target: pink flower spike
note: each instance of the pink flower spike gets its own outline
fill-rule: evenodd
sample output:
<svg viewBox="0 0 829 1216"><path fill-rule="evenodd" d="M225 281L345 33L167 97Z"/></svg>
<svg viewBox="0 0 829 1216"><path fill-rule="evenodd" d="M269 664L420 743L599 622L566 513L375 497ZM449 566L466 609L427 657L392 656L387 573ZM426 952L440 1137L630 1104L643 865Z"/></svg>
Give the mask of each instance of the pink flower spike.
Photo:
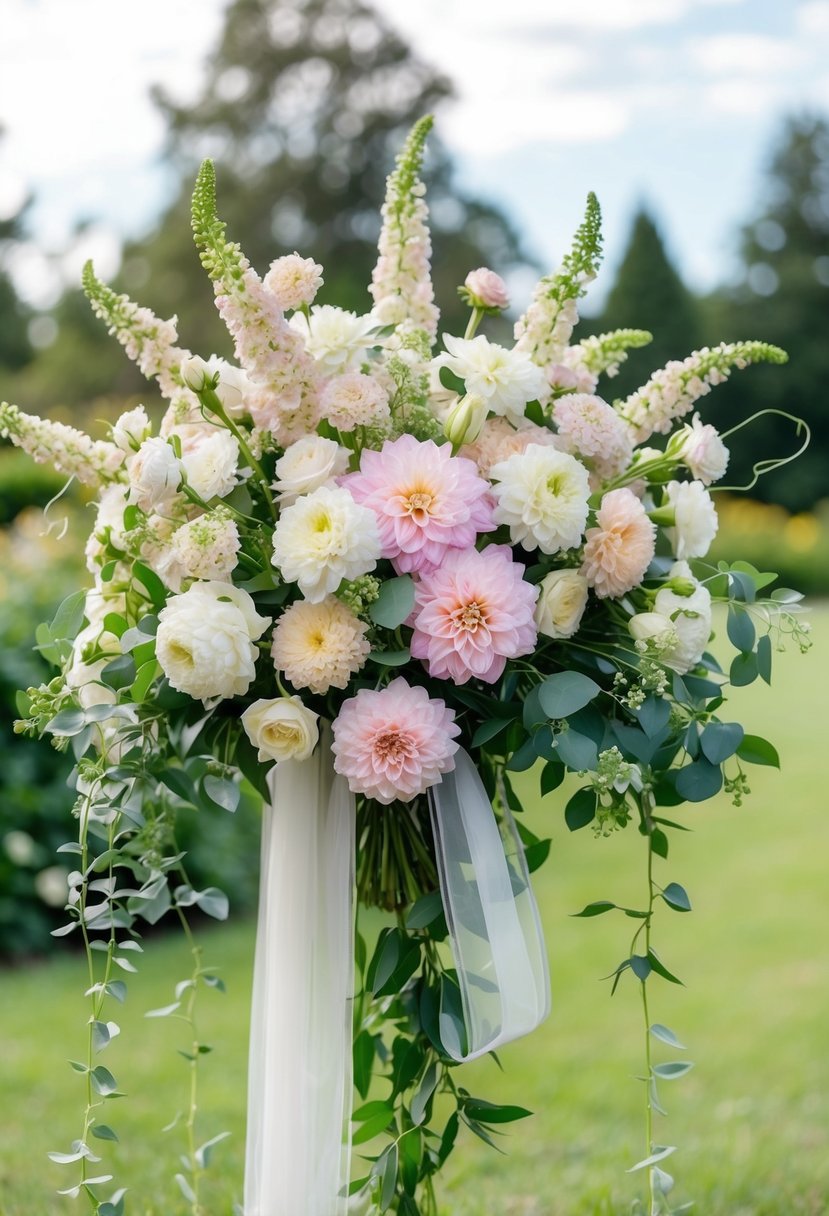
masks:
<svg viewBox="0 0 829 1216"><path fill-rule="evenodd" d="M480 552L474 549L449 552L438 570L421 578L416 587L416 604L413 622L412 656L424 660L431 677L451 679L459 685L473 678L492 684L501 676L507 660L533 652L537 636L534 614L537 589L523 579L524 567L512 560L512 553L508 546L489 546Z"/></svg>
<svg viewBox="0 0 829 1216"><path fill-rule="evenodd" d="M373 511L377 518L383 556L391 559L398 572L428 573L439 566L448 552L474 546L478 534L495 529L489 483L479 476L475 465L465 458L453 457L448 444L440 447L430 440L422 443L409 434L387 442L379 452L367 449L363 451L360 470L341 479L355 500Z"/></svg>
<svg viewBox="0 0 829 1216"><path fill-rule="evenodd" d="M421 686L410 686L401 676L381 690L360 689L355 696L345 701L333 725L335 770L347 778L351 790L387 805L395 801L408 802L442 779L442 774L455 768L454 755L459 745L451 740L460 733L452 712L442 700L431 699Z"/></svg>

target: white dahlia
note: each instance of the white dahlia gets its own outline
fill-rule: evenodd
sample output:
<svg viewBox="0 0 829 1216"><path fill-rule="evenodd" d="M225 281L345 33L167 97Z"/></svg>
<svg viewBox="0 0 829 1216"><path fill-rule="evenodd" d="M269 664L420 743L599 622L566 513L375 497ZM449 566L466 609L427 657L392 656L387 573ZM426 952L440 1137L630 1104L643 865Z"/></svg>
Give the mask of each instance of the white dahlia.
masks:
<svg viewBox="0 0 829 1216"><path fill-rule="evenodd" d="M547 555L578 546L581 542L588 515L589 477L587 470L575 457L549 446L531 444L523 451L491 466L489 474L495 481L493 492L496 498L495 520L509 526L512 540L528 550L538 548Z"/></svg>
<svg viewBox="0 0 829 1216"><path fill-rule="evenodd" d="M436 362L446 367L465 382L467 393L483 399L492 413L508 417L516 426L523 420L526 404L546 394L548 387L543 370L534 364L526 352L515 349L508 349L490 342L485 336L479 335L472 339L464 339L444 334L444 344L448 353L439 357Z"/></svg>
<svg viewBox="0 0 829 1216"><path fill-rule="evenodd" d="M364 664L370 649L366 636L368 628L348 607L334 596L328 596L319 603L311 603L306 600L297 601L282 614L273 636L272 656L276 666L296 688L308 688L313 692L324 695L331 687L346 689L349 680Z"/></svg>
<svg viewBox="0 0 829 1216"><path fill-rule="evenodd" d="M311 493L300 498L283 511L274 533L273 564L278 567L286 581L296 582L307 600L317 604L335 590L343 579L353 579L374 569L382 551L374 511L355 502L348 490L340 487L322 486Z"/></svg>

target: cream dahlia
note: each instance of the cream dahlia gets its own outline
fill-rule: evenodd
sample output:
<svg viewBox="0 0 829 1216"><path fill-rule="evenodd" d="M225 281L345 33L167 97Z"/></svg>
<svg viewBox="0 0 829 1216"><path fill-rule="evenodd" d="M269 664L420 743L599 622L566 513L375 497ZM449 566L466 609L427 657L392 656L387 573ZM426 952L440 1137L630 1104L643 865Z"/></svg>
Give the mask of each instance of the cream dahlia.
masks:
<svg viewBox="0 0 829 1216"><path fill-rule="evenodd" d="M274 632L271 653L276 667L296 688L309 688L312 692L323 694L331 688L345 689L351 677L363 666L370 649L366 636L368 628L348 607L332 595L317 604L303 600L295 602L282 615Z"/></svg>
<svg viewBox="0 0 829 1216"><path fill-rule="evenodd" d="M626 487L606 493L597 512L597 526L587 531L581 572L600 598L616 598L629 591L640 583L654 555L656 529L638 498Z"/></svg>
<svg viewBox="0 0 829 1216"><path fill-rule="evenodd" d="M495 518L497 522L508 524L513 543L519 543L527 550L538 548L548 555L580 545L588 514L589 480L587 469L571 455L549 446L530 444L523 453L517 453L491 467L489 475L498 481L493 490L497 499Z"/></svg>

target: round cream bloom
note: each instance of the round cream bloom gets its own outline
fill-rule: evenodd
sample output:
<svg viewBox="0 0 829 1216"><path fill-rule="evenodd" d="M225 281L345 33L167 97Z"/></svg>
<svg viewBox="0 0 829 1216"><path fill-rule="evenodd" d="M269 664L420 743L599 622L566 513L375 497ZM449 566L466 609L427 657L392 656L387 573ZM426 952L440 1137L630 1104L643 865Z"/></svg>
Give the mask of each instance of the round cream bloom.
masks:
<svg viewBox="0 0 829 1216"><path fill-rule="evenodd" d="M311 304L324 280L322 276L323 267L309 258L304 258L295 252L279 258L272 262L271 266L263 281L263 286L275 296L279 308L284 311L295 310Z"/></svg>
<svg viewBox="0 0 829 1216"><path fill-rule="evenodd" d="M182 460L188 483L202 499L209 500L215 497L224 497L230 493L237 483L239 448L238 440L228 431L222 428L213 430L202 438L188 451L184 452Z"/></svg>
<svg viewBox="0 0 829 1216"><path fill-rule="evenodd" d="M600 598L618 598L640 584L655 553L656 527L648 516L642 504L628 488L624 487L605 493L596 514L596 526L587 530L581 571Z"/></svg>
<svg viewBox="0 0 829 1216"><path fill-rule="evenodd" d="M444 344L448 353L439 357L438 362L449 369L464 381L467 393L485 400L490 411L498 415L507 416L516 426L523 420L527 403L545 395L548 389L544 370L534 364L526 352L515 349L510 350L490 342L485 336L479 335L472 339L464 339L444 334Z"/></svg>
<svg viewBox="0 0 829 1216"><path fill-rule="evenodd" d="M660 654L666 650L676 642L677 636L673 623L670 618L657 611L636 613L628 623L628 630L633 639L646 645L652 644Z"/></svg>
<svg viewBox="0 0 829 1216"><path fill-rule="evenodd" d="M369 336L377 323L371 315L359 316L353 312L328 305L312 307L309 319L301 312L294 313L289 324L303 336L306 349L323 367L330 376L360 366L370 342Z"/></svg>
<svg viewBox="0 0 829 1216"><path fill-rule="evenodd" d="M710 637L712 624L712 605L709 590L695 581L687 562L678 561L670 568L669 579L687 579L696 586L691 596L678 595L670 586L662 587L654 599L654 613L670 619L676 635L672 643L661 655L662 661L681 676L696 666L705 650Z"/></svg>
<svg viewBox="0 0 829 1216"><path fill-rule="evenodd" d="M673 507L675 514L675 525L665 530L677 560L706 556L718 529L718 518L712 498L700 481L684 482L672 481L666 487L667 505Z"/></svg>
<svg viewBox="0 0 829 1216"><path fill-rule="evenodd" d="M137 450L150 435L151 431L151 425L143 404L121 415L113 426L111 436L112 442L122 451L129 453Z"/></svg>
<svg viewBox="0 0 829 1216"><path fill-rule="evenodd" d="M251 743L258 748L258 759L264 762L290 760L303 761L310 757L319 738L318 715L304 706L298 695L273 699L261 699L256 701L243 713L241 721Z"/></svg>
<svg viewBox="0 0 829 1216"><path fill-rule="evenodd" d="M694 478L707 486L723 478L728 466L730 453L716 429L711 424L703 424L698 414L694 414L691 424L685 424L669 443L669 452L674 452L689 470Z"/></svg>
<svg viewBox="0 0 829 1216"><path fill-rule="evenodd" d="M249 594L225 581L197 582L185 593L171 597L160 614L156 644L157 658L172 687L202 701L244 695L254 677L257 649L254 644L270 623L270 618L260 617Z"/></svg>
<svg viewBox="0 0 829 1216"><path fill-rule="evenodd" d="M509 526L512 540L528 550L538 548L548 555L580 545L588 515L589 477L586 468L574 457L549 446L530 444L525 450L493 465L488 474L498 482L492 488L497 501L494 519Z"/></svg>
<svg viewBox="0 0 829 1216"><path fill-rule="evenodd" d="M348 462L348 451L334 441L315 434L304 436L289 446L275 464L277 479L273 484L283 506L288 506L300 496L311 492L324 485L333 486L337 477L345 473Z"/></svg>
<svg viewBox="0 0 829 1216"><path fill-rule="evenodd" d="M153 510L164 511L171 506L182 480L180 463L169 443L162 436L145 440L134 455L128 460L129 500L148 513Z"/></svg>
<svg viewBox="0 0 829 1216"><path fill-rule="evenodd" d="M175 532L170 548L172 565L178 569L183 577L207 580L227 581L236 565L240 543L238 528L234 520L226 512L221 511L206 514L185 524Z"/></svg>
<svg viewBox="0 0 829 1216"><path fill-rule="evenodd" d="M572 637L578 629L588 600L588 584L586 578L575 569L563 569L549 572L541 582L535 613L535 620L538 632L554 639L564 639Z"/></svg>
<svg viewBox="0 0 829 1216"><path fill-rule="evenodd" d="M372 425L388 420L390 416L388 394L374 378L356 371L351 371L331 379L323 391L320 403L323 417L340 431L349 432L360 426Z"/></svg>
<svg viewBox="0 0 829 1216"><path fill-rule="evenodd" d="M308 688L314 693L323 694L331 688L346 689L349 680L364 664L370 650L366 636L368 628L348 607L334 596L328 596L318 604L303 600L295 602L282 615L274 632L271 652L275 665L295 687Z"/></svg>
<svg viewBox="0 0 829 1216"><path fill-rule="evenodd" d="M343 579L353 579L374 569L381 552L376 516L370 508L357 504L346 488L323 486L300 498L283 511L274 533L273 564L279 568L285 581L296 582L307 600L317 603L336 590Z"/></svg>

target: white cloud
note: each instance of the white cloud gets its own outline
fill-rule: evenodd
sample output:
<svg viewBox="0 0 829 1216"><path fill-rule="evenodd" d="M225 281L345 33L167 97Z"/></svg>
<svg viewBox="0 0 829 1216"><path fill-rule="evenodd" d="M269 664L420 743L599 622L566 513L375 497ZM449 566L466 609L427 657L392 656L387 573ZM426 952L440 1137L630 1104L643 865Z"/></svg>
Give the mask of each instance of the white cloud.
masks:
<svg viewBox="0 0 829 1216"><path fill-rule="evenodd" d="M829 34L829 2L825 0L808 0L808 2L798 5L795 17L796 28L800 33L808 36Z"/></svg>
<svg viewBox="0 0 829 1216"><path fill-rule="evenodd" d="M551 90L537 97L532 104L519 113L496 95L474 107L457 104L442 117L441 131L450 144L469 155L487 158L534 144L574 144L612 139L626 129L631 119L630 107L623 98L607 91L578 89Z"/></svg>
<svg viewBox="0 0 829 1216"><path fill-rule="evenodd" d="M709 109L715 112L734 116L757 117L777 108L780 98L780 91L767 82L746 78L717 81L703 90L703 97Z"/></svg>
<svg viewBox="0 0 829 1216"><path fill-rule="evenodd" d="M802 63L805 49L786 39L755 33L730 33L695 39L689 47L692 62L701 70L712 75L767 75L790 71Z"/></svg>

